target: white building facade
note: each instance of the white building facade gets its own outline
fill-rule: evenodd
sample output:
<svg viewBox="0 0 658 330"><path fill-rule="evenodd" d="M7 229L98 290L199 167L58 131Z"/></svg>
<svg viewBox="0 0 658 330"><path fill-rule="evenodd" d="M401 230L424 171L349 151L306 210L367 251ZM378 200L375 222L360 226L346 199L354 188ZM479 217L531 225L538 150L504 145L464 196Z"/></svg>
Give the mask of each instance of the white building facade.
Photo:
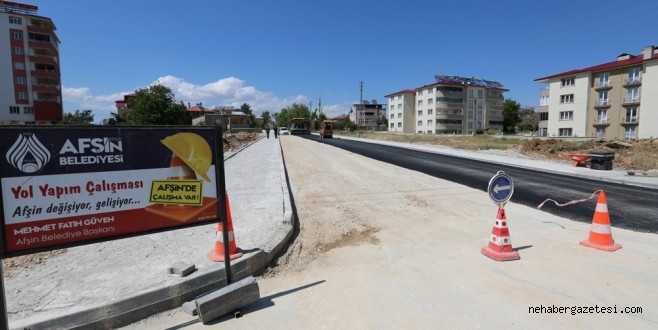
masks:
<svg viewBox="0 0 658 330"><path fill-rule="evenodd" d="M644 139L658 136L658 95L653 91L658 91L658 49L654 46L644 47L640 55L622 54L614 61L597 65L583 69L568 71L534 80L549 86L540 92L540 120L539 125L540 135L551 137L595 137L609 139Z"/></svg>

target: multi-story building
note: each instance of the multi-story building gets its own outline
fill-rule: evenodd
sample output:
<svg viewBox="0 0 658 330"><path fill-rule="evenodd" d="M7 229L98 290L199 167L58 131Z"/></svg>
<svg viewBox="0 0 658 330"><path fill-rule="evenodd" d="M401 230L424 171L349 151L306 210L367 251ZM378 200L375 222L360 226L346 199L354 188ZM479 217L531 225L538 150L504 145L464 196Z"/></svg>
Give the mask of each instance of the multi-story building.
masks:
<svg viewBox="0 0 658 330"><path fill-rule="evenodd" d="M382 118L386 118L386 109L385 105L379 104L375 99L371 102L364 100L357 104L354 104L350 110L349 115L351 121L354 122L359 129L375 129L378 125L378 121Z"/></svg>
<svg viewBox="0 0 658 330"><path fill-rule="evenodd" d="M455 76L435 75L435 82L412 90L406 90L388 95L389 109L389 131L396 132L411 132L429 134L468 134L488 132L495 133L503 130L503 116L504 98L503 93L507 91L502 84L496 81Z"/></svg>
<svg viewBox="0 0 658 330"><path fill-rule="evenodd" d="M536 82L548 84L548 87L540 92L540 135L554 137L596 137L608 139L630 139L658 137L658 93L653 92L658 90L658 49L654 46L644 47L640 55L622 54L614 61L581 69L573 70L536 79Z"/></svg>
<svg viewBox="0 0 658 330"><path fill-rule="evenodd" d="M388 131L404 133L411 133L415 132L415 127L414 123L415 119L414 113L415 109L415 97L416 91L408 89L387 95L385 96L388 100L388 112L389 116L388 123L389 124Z"/></svg>
<svg viewBox="0 0 658 330"><path fill-rule="evenodd" d="M56 28L50 18L37 15L38 10L37 6L0 0L0 124L51 124L59 122L63 115L59 54L59 40L55 32Z"/></svg>

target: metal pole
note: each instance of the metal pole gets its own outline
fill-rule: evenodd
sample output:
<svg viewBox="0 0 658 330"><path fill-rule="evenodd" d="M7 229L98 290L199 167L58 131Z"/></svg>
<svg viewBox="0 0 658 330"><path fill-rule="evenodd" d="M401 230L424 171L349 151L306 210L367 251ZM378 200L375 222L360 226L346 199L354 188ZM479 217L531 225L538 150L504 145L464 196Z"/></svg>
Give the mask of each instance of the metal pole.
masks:
<svg viewBox="0 0 658 330"><path fill-rule="evenodd" d="M477 99L474 95L473 100L474 100L473 117L473 128L472 135L475 136L476 134L476 130L477 108Z"/></svg>

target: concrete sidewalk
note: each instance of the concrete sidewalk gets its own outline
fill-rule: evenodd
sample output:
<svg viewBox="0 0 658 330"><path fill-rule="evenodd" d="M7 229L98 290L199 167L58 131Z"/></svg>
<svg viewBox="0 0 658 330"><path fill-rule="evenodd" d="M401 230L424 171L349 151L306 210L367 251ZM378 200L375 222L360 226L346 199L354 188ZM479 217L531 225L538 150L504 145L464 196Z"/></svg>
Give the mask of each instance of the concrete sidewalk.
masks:
<svg viewBox="0 0 658 330"><path fill-rule="evenodd" d="M183 302L193 300L196 296L226 284L224 264L211 262L206 256L214 247L216 224L212 224L71 248L65 253L46 259L28 269L19 269L5 275L5 288L9 325L11 329L98 328L114 328L135 322L157 312L180 307ZM239 151L225 154L225 174L237 246L246 252L244 256L231 262L232 280L236 281L264 269L281 250L293 233L291 203L279 141L272 136L268 139L263 134L260 139ZM185 277L169 273L169 268L179 262L195 266L196 271Z"/></svg>

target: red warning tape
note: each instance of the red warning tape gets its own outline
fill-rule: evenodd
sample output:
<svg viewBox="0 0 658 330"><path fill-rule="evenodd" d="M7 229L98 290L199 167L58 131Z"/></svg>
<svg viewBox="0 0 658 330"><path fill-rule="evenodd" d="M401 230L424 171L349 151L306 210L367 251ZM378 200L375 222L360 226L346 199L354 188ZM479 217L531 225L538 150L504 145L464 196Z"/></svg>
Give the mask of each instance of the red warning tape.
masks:
<svg viewBox="0 0 658 330"><path fill-rule="evenodd" d="M550 201L554 203L558 206L561 207L570 205L575 204L593 199L596 195L603 191L601 190L597 190L588 198L578 200L574 200L567 202L563 204L560 204L554 200L550 199L547 199L536 207L539 209L547 202Z"/></svg>

